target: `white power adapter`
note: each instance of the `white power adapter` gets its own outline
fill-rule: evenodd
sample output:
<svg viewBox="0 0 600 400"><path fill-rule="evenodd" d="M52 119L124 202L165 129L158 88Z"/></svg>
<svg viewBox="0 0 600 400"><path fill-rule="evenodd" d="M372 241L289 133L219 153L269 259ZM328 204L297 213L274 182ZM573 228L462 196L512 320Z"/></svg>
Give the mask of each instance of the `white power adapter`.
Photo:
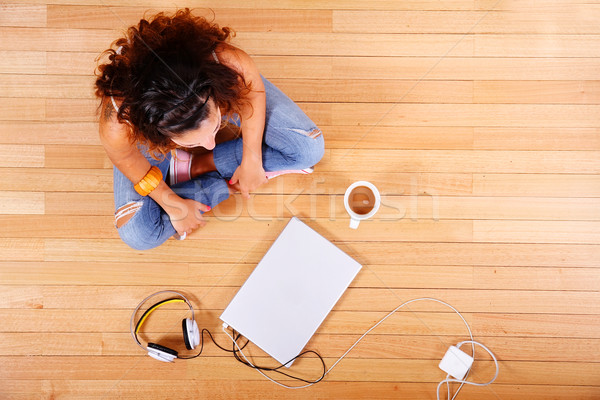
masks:
<svg viewBox="0 0 600 400"><path fill-rule="evenodd" d="M470 356L455 346L450 346L446 353L439 364L439 368L456 379L463 380L473 363L474 359Z"/></svg>

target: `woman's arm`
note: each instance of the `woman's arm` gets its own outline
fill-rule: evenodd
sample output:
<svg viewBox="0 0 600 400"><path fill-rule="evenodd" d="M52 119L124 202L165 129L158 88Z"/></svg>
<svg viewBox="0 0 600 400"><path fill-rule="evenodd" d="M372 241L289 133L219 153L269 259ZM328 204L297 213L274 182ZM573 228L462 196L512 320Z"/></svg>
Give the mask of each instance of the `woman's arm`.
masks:
<svg viewBox="0 0 600 400"><path fill-rule="evenodd" d="M146 174L152 165L129 138L129 127L117 120L116 111L108 98L102 104L99 126L100 139L110 160L133 184L139 182ZM169 216L176 231L181 235L185 232L190 233L199 226L206 224L198 211L209 211L209 207L193 200L181 198L162 180L156 189L148 195L158 203Z"/></svg>
<svg viewBox="0 0 600 400"><path fill-rule="evenodd" d="M267 181L262 162L262 143L265 124L266 106L266 96L263 82L257 67L248 54L241 50L230 45L226 45L220 53L219 57L223 63L239 72L251 90L247 95L246 100L241 111L241 129L243 140L243 155L241 165L235 172L230 183L239 183L240 190L245 197L249 197L249 193Z"/></svg>

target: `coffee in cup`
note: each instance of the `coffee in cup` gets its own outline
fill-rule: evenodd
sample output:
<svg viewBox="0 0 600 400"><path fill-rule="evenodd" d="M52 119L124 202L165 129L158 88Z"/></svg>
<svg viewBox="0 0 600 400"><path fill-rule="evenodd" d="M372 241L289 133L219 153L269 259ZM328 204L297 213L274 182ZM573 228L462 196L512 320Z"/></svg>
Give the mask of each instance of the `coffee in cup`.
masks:
<svg viewBox="0 0 600 400"><path fill-rule="evenodd" d="M374 193L369 187L365 186L358 186L353 189L349 195L348 202L351 210L360 215L364 215L370 213L374 207L376 199Z"/></svg>
<svg viewBox="0 0 600 400"><path fill-rule="evenodd" d="M360 221L371 217L376 213L380 205L380 195L376 187L369 182L363 181L358 181L349 186L345 193L344 200L345 207L351 218L350 225L351 229L357 229Z"/></svg>

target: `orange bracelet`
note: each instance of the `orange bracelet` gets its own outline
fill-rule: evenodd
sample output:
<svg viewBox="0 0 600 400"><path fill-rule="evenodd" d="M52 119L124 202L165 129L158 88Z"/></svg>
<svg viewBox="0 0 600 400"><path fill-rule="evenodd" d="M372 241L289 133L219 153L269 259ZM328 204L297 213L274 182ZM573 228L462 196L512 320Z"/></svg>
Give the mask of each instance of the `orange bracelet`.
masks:
<svg viewBox="0 0 600 400"><path fill-rule="evenodd" d="M134 187L137 193L142 196L146 196L150 194L159 184L163 178L162 173L158 167L152 166L146 174Z"/></svg>

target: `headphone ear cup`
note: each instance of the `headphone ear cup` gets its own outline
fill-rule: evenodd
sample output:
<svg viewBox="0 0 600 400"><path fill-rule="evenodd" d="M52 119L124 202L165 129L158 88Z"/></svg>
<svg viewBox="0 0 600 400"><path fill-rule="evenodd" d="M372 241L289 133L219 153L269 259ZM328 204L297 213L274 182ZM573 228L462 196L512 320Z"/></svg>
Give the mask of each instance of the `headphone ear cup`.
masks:
<svg viewBox="0 0 600 400"><path fill-rule="evenodd" d="M188 325L187 323L188 319L183 319L182 322L182 329L184 342L186 349L191 350L194 348L191 345L188 330Z"/></svg>
<svg viewBox="0 0 600 400"><path fill-rule="evenodd" d="M188 350L192 350L199 345L200 341L200 335L198 326L195 320L187 318L187 319L182 320L182 326L184 341L185 345Z"/></svg>
<svg viewBox="0 0 600 400"><path fill-rule="evenodd" d="M148 343L147 349L148 351L148 355L155 359L159 361L166 362L173 362L178 356L177 351L161 345L153 343Z"/></svg>
<svg viewBox="0 0 600 400"><path fill-rule="evenodd" d="M193 348L197 347L200 343L200 332L196 321L192 319L192 328L193 334L191 339L191 343Z"/></svg>

